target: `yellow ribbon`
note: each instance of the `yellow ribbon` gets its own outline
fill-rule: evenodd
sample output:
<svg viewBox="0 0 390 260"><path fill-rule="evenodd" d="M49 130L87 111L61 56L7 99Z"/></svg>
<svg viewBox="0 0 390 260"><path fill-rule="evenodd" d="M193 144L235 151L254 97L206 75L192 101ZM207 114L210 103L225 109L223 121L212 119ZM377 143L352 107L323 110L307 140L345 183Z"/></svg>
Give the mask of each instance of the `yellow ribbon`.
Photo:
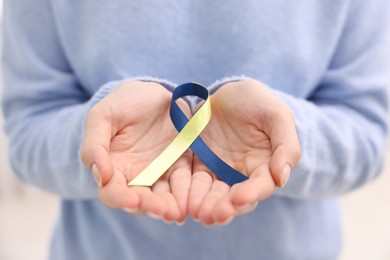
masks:
<svg viewBox="0 0 390 260"><path fill-rule="evenodd" d="M156 158L138 175L134 179L128 183L128 186L152 186L171 166L191 145L204 129L210 120L211 116L211 107L209 93L208 96L204 103L196 112L180 132L164 151Z"/></svg>

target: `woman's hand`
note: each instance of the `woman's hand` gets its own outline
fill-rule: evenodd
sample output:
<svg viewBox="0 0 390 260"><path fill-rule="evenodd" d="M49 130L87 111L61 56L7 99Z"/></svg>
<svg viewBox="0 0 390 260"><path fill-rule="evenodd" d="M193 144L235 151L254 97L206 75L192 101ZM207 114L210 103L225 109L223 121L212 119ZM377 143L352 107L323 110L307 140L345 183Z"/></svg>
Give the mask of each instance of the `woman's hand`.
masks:
<svg viewBox="0 0 390 260"><path fill-rule="evenodd" d="M181 222L185 220L187 213L188 196L191 178L192 154L189 150L151 187L128 187L127 183L137 175L167 147L177 134L169 115L169 110L171 99L171 93L159 84L150 82L128 81L115 89L92 108L87 116L85 124L85 131L81 154L84 164L91 169L99 186L99 195L101 202L110 207L123 209L133 214L147 214L153 217L162 218L168 221L176 221ZM183 111L190 114L188 105L183 101L177 101Z"/></svg>
<svg viewBox="0 0 390 260"><path fill-rule="evenodd" d="M211 97L212 111L211 121L201 135L210 148L228 164L249 177L246 181L230 186L218 179L198 158L194 158L193 170L189 201L189 213L196 219L207 225L228 222L238 215L250 212L255 208L258 202L271 196L277 186L282 187L286 183L292 169L300 158L300 148L295 126L294 116L291 110L268 90L265 86L255 80L245 80L224 85Z"/></svg>

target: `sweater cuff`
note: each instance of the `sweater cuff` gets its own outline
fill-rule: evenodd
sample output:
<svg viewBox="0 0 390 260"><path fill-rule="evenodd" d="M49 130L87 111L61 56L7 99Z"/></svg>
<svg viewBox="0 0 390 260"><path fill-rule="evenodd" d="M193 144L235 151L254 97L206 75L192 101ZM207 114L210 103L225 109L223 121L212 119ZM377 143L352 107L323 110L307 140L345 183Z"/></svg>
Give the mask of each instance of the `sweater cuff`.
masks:
<svg viewBox="0 0 390 260"><path fill-rule="evenodd" d="M212 84L206 88L210 91L211 96L213 94L220 88L224 85L229 83L234 82L245 80L251 80L252 78L242 75L238 76L232 76L223 78L216 81Z"/></svg>
<svg viewBox="0 0 390 260"><path fill-rule="evenodd" d="M216 81L209 86L205 87L209 90L211 96L213 94L220 88L224 85L233 82L235 82L243 80L248 80L252 79L252 78L242 75L238 76L232 76L223 78ZM203 101L202 99L198 97L194 97L189 100L189 104L191 108L192 111L195 111L200 102Z"/></svg>
<svg viewBox="0 0 390 260"><path fill-rule="evenodd" d="M129 78L121 80L108 82L99 88L92 97L89 102L89 108L91 108L110 93L116 88L120 85L127 81L133 81L152 82L157 83L161 85L169 91L172 92L175 88L175 84L169 81L164 79L160 79L152 77L135 77L133 78Z"/></svg>

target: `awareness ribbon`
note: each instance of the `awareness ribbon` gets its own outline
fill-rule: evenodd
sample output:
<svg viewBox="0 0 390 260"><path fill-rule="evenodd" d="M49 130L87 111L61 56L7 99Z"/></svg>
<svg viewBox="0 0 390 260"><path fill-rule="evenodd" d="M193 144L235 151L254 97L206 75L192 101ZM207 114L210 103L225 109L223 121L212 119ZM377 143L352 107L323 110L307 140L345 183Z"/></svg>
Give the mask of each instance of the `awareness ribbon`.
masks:
<svg viewBox="0 0 390 260"><path fill-rule="evenodd" d="M196 83L187 83L177 87L173 93L170 109L170 115L172 122L177 130L178 134L165 150L155 159L138 175L134 179L128 183L128 186L152 186L169 168L189 147L207 167L217 175L221 180L230 185L246 180L248 177L239 172L227 164L214 153L207 145L199 135L207 125L211 117L211 107L209 91L201 85ZM180 98L189 95L201 97L205 102L199 108L189 121L187 117L175 101Z"/></svg>

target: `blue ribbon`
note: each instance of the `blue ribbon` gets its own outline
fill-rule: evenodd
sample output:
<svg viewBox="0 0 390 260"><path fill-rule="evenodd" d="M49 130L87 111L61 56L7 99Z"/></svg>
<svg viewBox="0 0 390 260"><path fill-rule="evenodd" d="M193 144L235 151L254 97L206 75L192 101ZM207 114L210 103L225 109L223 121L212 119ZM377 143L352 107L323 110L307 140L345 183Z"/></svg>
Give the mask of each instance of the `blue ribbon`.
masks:
<svg viewBox="0 0 390 260"><path fill-rule="evenodd" d="M190 147L194 154L216 175L223 181L229 185L232 185L244 181L248 179L248 177L239 172L227 164L214 153L207 145L199 135L195 140ZM197 96L205 100L208 98L209 93L207 89L201 85L196 83L187 83L179 86L174 90L172 98L170 110L170 114L171 120L178 132L182 130L189 120L182 110L180 108L175 101L178 99L188 95Z"/></svg>

